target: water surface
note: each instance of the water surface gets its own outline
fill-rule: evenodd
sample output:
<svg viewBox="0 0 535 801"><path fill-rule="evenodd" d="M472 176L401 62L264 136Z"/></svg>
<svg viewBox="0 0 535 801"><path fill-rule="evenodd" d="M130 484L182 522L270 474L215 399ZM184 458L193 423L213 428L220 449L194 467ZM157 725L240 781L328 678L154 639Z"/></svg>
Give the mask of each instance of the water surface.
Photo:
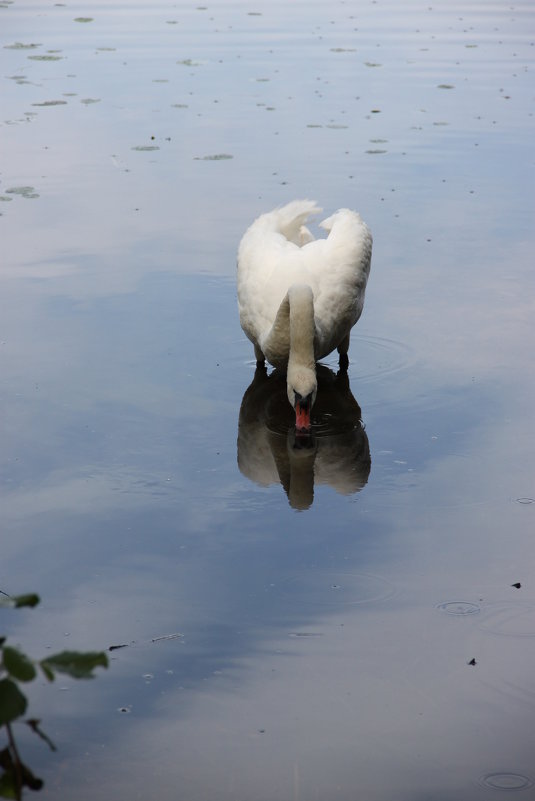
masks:
<svg viewBox="0 0 535 801"><path fill-rule="evenodd" d="M533 740L535 630L533 432L533 9L531 4L424 2L220 2L209 5L125 2L85 5L14 1L0 8L2 97L0 391L3 409L1 590L12 594L36 590L43 599L39 609L2 613L3 631L36 657L65 648L114 649L109 670L92 682L29 686L31 708L59 748L57 755L20 732L22 754L46 784L41 796L56 801L110 799L301 801L534 797ZM336 358L326 359L313 449L296 449L278 376L256 375L252 347L240 330L235 297L235 255L240 236L256 215L297 197L316 198L327 214L344 205L359 210L374 233L374 253L365 311L352 337L348 382L338 375Z"/></svg>

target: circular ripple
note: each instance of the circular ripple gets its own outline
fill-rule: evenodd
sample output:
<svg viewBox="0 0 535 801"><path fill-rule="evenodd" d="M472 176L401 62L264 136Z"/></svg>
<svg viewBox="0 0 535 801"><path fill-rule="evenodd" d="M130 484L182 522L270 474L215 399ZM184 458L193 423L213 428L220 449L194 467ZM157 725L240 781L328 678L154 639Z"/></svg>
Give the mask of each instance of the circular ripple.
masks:
<svg viewBox="0 0 535 801"><path fill-rule="evenodd" d="M400 342L385 338L362 335L355 335L354 340L355 348L358 348L358 359L355 355L355 362L357 366L356 373L351 372L351 378L358 380L360 384L364 382L371 382L409 368L415 361L412 349Z"/></svg>
<svg viewBox="0 0 535 801"><path fill-rule="evenodd" d="M483 630L499 636L518 637L535 637L535 604L515 602L502 602L488 605L485 610L485 615L478 625Z"/></svg>
<svg viewBox="0 0 535 801"><path fill-rule="evenodd" d="M395 590L392 584L382 577L366 574L348 573L326 570L312 570L289 577L284 583L283 590L286 595L291 594L293 600L302 603L333 607L337 606L370 603L385 600L393 596Z"/></svg>
<svg viewBox="0 0 535 801"><path fill-rule="evenodd" d="M533 786L533 781L527 776L515 773L503 772L505 773L492 773L481 777L480 784L485 787L497 790L524 790Z"/></svg>
<svg viewBox="0 0 535 801"><path fill-rule="evenodd" d="M481 611L478 605L470 602L458 601L453 601L451 602L445 602L438 605L436 608L450 615L464 616L478 613Z"/></svg>

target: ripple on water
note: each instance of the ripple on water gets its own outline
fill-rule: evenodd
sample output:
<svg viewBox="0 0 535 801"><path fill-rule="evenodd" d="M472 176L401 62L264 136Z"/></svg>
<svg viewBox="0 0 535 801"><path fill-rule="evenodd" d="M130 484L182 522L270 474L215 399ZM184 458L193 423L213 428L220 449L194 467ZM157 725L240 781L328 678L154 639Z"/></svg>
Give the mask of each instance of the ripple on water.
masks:
<svg viewBox="0 0 535 801"><path fill-rule="evenodd" d="M460 601L451 601L439 604L436 608L450 615L463 616L475 614L481 611L478 605L470 602Z"/></svg>
<svg viewBox="0 0 535 801"><path fill-rule="evenodd" d="M501 602L487 605L485 609L485 615L478 625L482 630L499 636L516 637L535 637L535 604L527 602Z"/></svg>
<svg viewBox="0 0 535 801"><path fill-rule="evenodd" d="M331 570L313 569L299 573L288 578L280 585L285 595L292 595L292 601L321 606L332 607L379 602L391 598L395 592L394 586L386 579L380 576L361 573L348 573Z"/></svg>
<svg viewBox="0 0 535 801"><path fill-rule="evenodd" d="M533 787L533 782L531 778L523 774L507 772L496 772L487 774L481 777L479 782L483 787L498 790L510 791L513 790L524 790Z"/></svg>
<svg viewBox="0 0 535 801"><path fill-rule="evenodd" d="M400 342L386 338L363 335L355 335L355 348L358 348L358 358L355 357L356 374L351 374L352 380L358 380L359 384L366 382L372 382L395 373L409 369L416 362L412 349Z"/></svg>

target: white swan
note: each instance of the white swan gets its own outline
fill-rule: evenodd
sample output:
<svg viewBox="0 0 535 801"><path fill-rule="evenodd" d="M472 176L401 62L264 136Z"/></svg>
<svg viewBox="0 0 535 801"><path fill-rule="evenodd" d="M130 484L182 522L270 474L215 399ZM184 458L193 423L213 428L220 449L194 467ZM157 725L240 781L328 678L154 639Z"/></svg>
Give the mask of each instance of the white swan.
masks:
<svg viewBox="0 0 535 801"><path fill-rule="evenodd" d="M315 362L337 349L339 353L341 367L347 369L350 331L362 313L366 285L370 268L372 241L371 232L358 213L342 208L319 225L329 232L327 238L316 240L304 225L310 215L322 212L313 201L297 200L260 216L248 229L239 244L237 281L240 322L245 333L253 344L257 363L262 364L267 359L273 366L287 368L287 391L289 402L296 411L296 429L306 431L311 427L310 415L317 391Z"/></svg>

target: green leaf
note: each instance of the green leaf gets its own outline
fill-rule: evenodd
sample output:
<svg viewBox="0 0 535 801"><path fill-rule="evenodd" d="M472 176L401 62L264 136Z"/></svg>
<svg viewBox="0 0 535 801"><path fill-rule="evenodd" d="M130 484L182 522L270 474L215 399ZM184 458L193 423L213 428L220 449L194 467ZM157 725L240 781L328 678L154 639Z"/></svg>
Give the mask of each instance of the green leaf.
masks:
<svg viewBox="0 0 535 801"><path fill-rule="evenodd" d="M35 593L31 593L13 597L13 602L14 600L16 608L23 607L34 607L39 604L40 600L39 596Z"/></svg>
<svg viewBox="0 0 535 801"><path fill-rule="evenodd" d="M0 797L10 799L18 799L21 797L17 787L17 782L16 775L14 770L10 770L9 772L4 772L0 777Z"/></svg>
<svg viewBox="0 0 535 801"><path fill-rule="evenodd" d="M0 679L0 726L4 725L11 722L25 713L27 705L27 699L20 691L16 684L10 678Z"/></svg>
<svg viewBox="0 0 535 801"><path fill-rule="evenodd" d="M25 682L33 680L36 676L36 671L33 663L26 655L11 647L5 646L3 649L3 661L4 667L11 676L20 681Z"/></svg>
<svg viewBox="0 0 535 801"><path fill-rule="evenodd" d="M23 607L35 607L40 601L38 594L33 593L16 596L9 596L4 593L2 593L5 597L0 598L0 607L18 608Z"/></svg>
<svg viewBox="0 0 535 801"><path fill-rule="evenodd" d="M108 667L108 660L105 652L87 652L65 651L53 655L41 661L41 666L45 672L53 669L59 672L67 674L74 678L93 678L92 670L99 666L104 667Z"/></svg>
<svg viewBox="0 0 535 801"><path fill-rule="evenodd" d="M38 663L46 677L50 682L54 681L55 677L54 673L50 667L44 662L39 662L41 663Z"/></svg>

